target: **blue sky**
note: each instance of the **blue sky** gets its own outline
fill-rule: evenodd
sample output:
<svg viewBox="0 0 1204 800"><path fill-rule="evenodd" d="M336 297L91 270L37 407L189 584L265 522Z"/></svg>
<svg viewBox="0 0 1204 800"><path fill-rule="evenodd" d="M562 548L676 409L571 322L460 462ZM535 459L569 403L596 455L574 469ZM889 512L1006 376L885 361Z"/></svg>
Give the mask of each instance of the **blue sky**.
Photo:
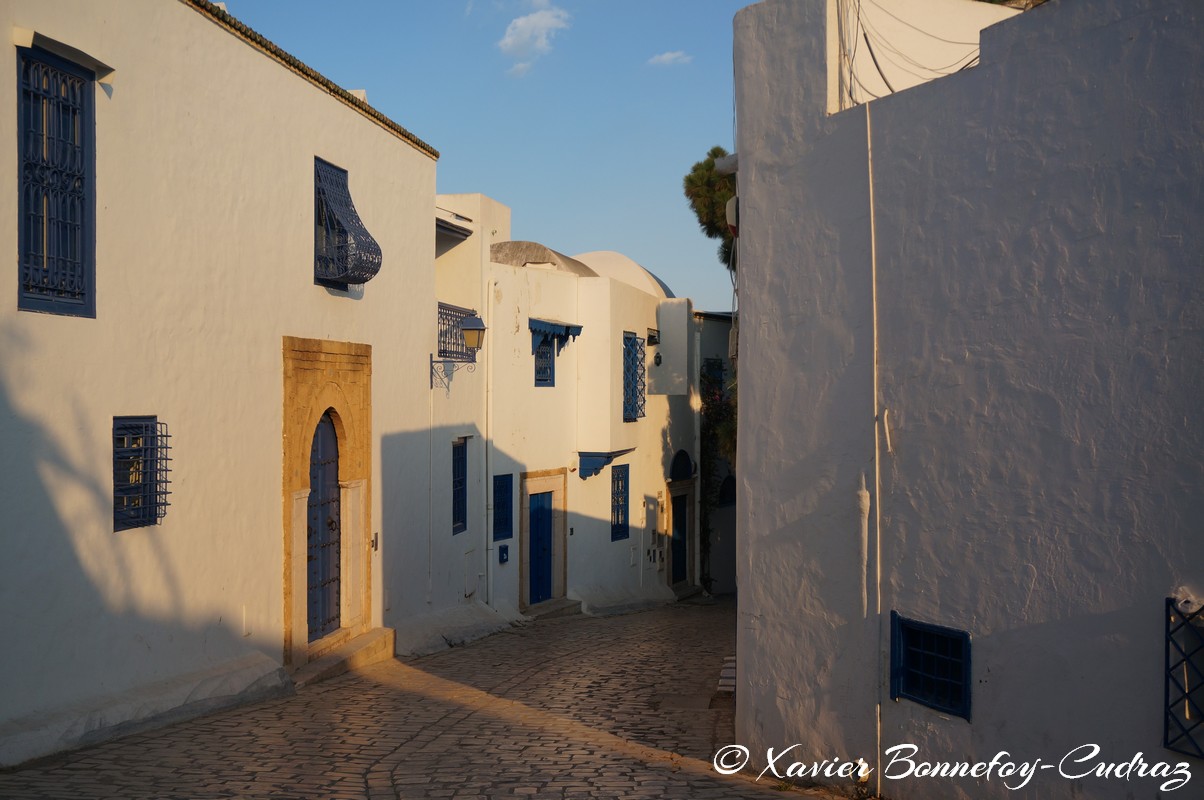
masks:
<svg viewBox="0 0 1204 800"><path fill-rule="evenodd" d="M732 284L716 256L717 243L702 236L681 192L682 176L714 145L733 147L732 16L751 0L404 0L226 0L229 13L346 89L366 89L370 103L440 151L437 190L447 193L482 192L512 207L512 238L535 240L569 255L594 250L619 250L660 276L680 296L690 296L701 310L730 310Z"/></svg>

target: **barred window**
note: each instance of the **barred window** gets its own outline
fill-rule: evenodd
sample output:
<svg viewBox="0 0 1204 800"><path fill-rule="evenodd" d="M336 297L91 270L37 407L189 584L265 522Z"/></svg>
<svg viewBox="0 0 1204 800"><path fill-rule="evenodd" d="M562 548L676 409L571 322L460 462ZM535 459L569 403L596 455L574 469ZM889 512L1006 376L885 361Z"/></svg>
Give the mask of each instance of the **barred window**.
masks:
<svg viewBox="0 0 1204 800"><path fill-rule="evenodd" d="M625 422L634 421L645 416L645 396L646 382L645 359L645 340L630 332L625 332L623 342L623 377L624 381L623 418Z"/></svg>
<svg viewBox="0 0 1204 800"><path fill-rule="evenodd" d="M19 309L95 318L94 205L95 179L94 146L94 74L78 65L36 48L18 48L18 152L20 190L18 203Z"/></svg>
<svg viewBox="0 0 1204 800"><path fill-rule="evenodd" d="M462 438L454 441L452 447L452 530L454 534L467 530L467 438Z"/></svg>
<svg viewBox="0 0 1204 800"><path fill-rule="evenodd" d="M969 719L971 706L970 638L967 632L907 619L892 610L891 665L891 699L906 698L943 712Z"/></svg>
<svg viewBox="0 0 1204 800"><path fill-rule="evenodd" d="M155 525L164 517L168 506L169 435L165 424L158 422L157 417L115 417L113 423L113 519L115 531Z"/></svg>
<svg viewBox="0 0 1204 800"><path fill-rule="evenodd" d="M349 284L364 284L378 273L382 263L382 255L379 245L367 230L357 212L349 191L347 171L315 157L315 248L314 265L315 283L333 288L346 289Z"/></svg>
<svg viewBox="0 0 1204 800"><path fill-rule="evenodd" d="M1166 598L1166 624L1164 745L1167 749L1190 756L1204 759L1204 606L1193 609L1189 603L1178 603L1172 598Z"/></svg>
<svg viewBox="0 0 1204 800"><path fill-rule="evenodd" d="M534 383L535 387L555 387L555 346L549 337L545 336L535 348L534 361L535 368Z"/></svg>
<svg viewBox="0 0 1204 800"><path fill-rule="evenodd" d="M629 465L615 465L611 467L612 485L612 507L611 540L616 541L629 538L630 531L629 524Z"/></svg>

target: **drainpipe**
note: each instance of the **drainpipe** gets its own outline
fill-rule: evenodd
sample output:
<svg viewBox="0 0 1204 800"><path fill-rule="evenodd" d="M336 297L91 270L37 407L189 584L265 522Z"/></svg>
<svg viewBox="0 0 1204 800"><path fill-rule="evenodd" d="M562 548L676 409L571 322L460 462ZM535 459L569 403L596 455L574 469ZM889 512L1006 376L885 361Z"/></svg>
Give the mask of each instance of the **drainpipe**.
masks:
<svg viewBox="0 0 1204 800"><path fill-rule="evenodd" d="M426 602L429 607L432 601L433 559L433 476L434 471L433 462L433 403L434 389L432 385L428 390L428 468L427 472L428 486L428 516L427 520L428 536L428 575L426 597Z"/></svg>
<svg viewBox="0 0 1204 800"><path fill-rule="evenodd" d="M494 581L495 555L492 536L493 510L496 499L493 495L493 487L491 477L491 451L493 446L491 432L492 404L493 400L492 383L492 370L493 354L497 341L497 330L493 327L491 299L495 282L481 280L483 296L481 306L481 312L487 328L494 331L494 341L486 352L485 377L484 454L484 482L486 502L484 523L482 527L485 536L484 549L485 556L486 602L490 608L494 608Z"/></svg>
<svg viewBox="0 0 1204 800"><path fill-rule="evenodd" d="M874 512L873 525L874 547L874 597L878 628L877 657L879 686L876 713L876 723L877 794L882 795L882 713L883 693L888 675L886 668L884 650L888 643L883 627L881 593L882 583L881 499L880 439L884 421L880 406L878 350L879 346L878 316L876 232L872 143L871 102L866 103L868 198L869 208L871 278L872 329L872 407L874 423L874 468L872 505Z"/></svg>

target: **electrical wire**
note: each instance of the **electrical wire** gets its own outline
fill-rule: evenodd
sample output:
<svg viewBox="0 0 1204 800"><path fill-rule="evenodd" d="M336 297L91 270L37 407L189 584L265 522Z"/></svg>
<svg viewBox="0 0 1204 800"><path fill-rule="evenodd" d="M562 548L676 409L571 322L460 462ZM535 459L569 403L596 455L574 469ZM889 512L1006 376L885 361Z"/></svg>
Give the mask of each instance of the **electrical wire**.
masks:
<svg viewBox="0 0 1204 800"><path fill-rule="evenodd" d="M881 5L873 0L867 0L872 5L902 24L930 38L950 44L978 47L979 43L950 40L936 35L922 29L903 19L892 13Z"/></svg>

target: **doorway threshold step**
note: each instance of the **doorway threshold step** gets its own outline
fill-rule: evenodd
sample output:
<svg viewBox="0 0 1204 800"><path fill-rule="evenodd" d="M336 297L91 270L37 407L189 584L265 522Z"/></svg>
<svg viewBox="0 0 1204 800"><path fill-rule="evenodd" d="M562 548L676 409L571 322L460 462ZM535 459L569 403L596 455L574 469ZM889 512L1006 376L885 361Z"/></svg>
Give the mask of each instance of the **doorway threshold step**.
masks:
<svg viewBox="0 0 1204 800"><path fill-rule="evenodd" d="M525 611L526 616L531 617L537 620L563 617L581 614L582 601L563 598L556 598L539 603L530 607Z"/></svg>
<svg viewBox="0 0 1204 800"><path fill-rule="evenodd" d="M352 639L340 647L303 666L291 676L296 688L326 680L394 657L395 630L382 627L373 629Z"/></svg>

